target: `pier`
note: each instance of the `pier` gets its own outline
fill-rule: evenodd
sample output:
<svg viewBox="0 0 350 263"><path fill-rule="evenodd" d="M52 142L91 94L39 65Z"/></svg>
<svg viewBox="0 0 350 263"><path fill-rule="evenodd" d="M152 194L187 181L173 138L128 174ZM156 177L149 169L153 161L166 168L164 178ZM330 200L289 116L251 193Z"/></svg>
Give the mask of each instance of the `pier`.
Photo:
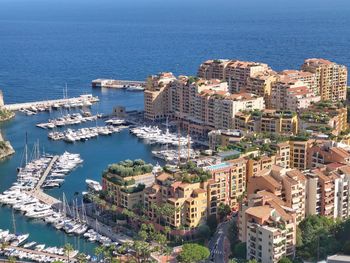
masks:
<svg viewBox="0 0 350 263"><path fill-rule="evenodd" d="M47 204L52 206L52 205L60 203L61 201L45 193L41 190L41 187L45 180L48 175L52 169L53 166L56 161L58 160L59 156L55 155L57 156L54 156L47 167L43 173L42 177L41 177L36 186L32 191L28 192L29 195L36 198L43 203Z"/></svg>
<svg viewBox="0 0 350 263"><path fill-rule="evenodd" d="M26 249L21 247L8 246L5 248L13 249L29 254L31 254L41 256L45 256L61 260L66 261L68 261L68 257L66 256L49 253L47 252L34 250L30 249ZM73 262L74 262L78 261L72 257L70 257L69 260Z"/></svg>
<svg viewBox="0 0 350 263"><path fill-rule="evenodd" d="M92 81L92 87L95 88L112 88L121 89L131 87L140 86L144 88L146 86L146 82L144 81L128 80L124 80L106 79L97 79Z"/></svg>
<svg viewBox="0 0 350 263"><path fill-rule="evenodd" d="M59 156L55 155L51 160L49 164L45 170L43 174L37 184L35 188L34 187L34 191L39 190L40 190L41 187L46 178L50 172L55 162L58 160Z"/></svg>
<svg viewBox="0 0 350 263"><path fill-rule="evenodd" d="M50 100L40 101L28 102L24 103L8 104L3 106L3 108L12 111L24 110L34 108L32 107L39 108L43 108L48 109L54 107L62 107L65 105L79 104L80 103L84 106L89 106L93 103L95 103L99 101L98 97L95 97L91 95L81 95L78 97L69 98Z"/></svg>

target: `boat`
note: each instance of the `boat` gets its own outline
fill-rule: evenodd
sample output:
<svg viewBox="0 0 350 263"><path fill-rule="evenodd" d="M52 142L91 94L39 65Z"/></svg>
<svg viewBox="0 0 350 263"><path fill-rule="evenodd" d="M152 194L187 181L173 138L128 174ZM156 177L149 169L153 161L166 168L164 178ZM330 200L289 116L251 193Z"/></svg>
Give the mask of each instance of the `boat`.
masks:
<svg viewBox="0 0 350 263"><path fill-rule="evenodd" d="M33 246L37 244L37 242L33 241L28 243L27 243L23 245L24 248L28 248L28 249L33 247Z"/></svg>

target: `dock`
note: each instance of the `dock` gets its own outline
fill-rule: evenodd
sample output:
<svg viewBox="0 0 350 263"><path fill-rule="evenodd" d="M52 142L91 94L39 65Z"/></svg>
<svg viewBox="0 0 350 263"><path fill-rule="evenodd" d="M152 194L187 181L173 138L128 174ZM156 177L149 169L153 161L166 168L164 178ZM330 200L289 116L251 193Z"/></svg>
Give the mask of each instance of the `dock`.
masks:
<svg viewBox="0 0 350 263"><path fill-rule="evenodd" d="M145 88L146 84L146 81L128 80L124 80L106 79L96 79L92 81L92 87L95 88L106 88L125 89L131 87L139 86Z"/></svg>
<svg viewBox="0 0 350 263"><path fill-rule="evenodd" d="M43 173L42 177L41 177L36 186L32 191L26 192L31 196L36 198L43 203L47 204L52 206L52 205L60 203L61 201L45 193L41 190L41 187L45 180L48 175L52 169L53 166L56 161L58 160L59 156L55 155L52 159L47 167Z"/></svg>
<svg viewBox="0 0 350 263"><path fill-rule="evenodd" d="M30 109L34 107L37 108L43 108L48 109L54 107L62 107L66 105L78 104L80 103L84 106L91 106L92 103L95 103L99 101L99 97L95 97L90 94L86 95L81 95L78 97L51 100L39 101L21 103L11 104L7 104L3 106L3 108L12 111L16 111Z"/></svg>
<svg viewBox="0 0 350 263"><path fill-rule="evenodd" d="M67 261L68 261L68 257L66 256L54 254L42 251L33 250L31 249L27 249L20 247L9 246L5 248L14 249L15 249L22 252L30 254L32 254L40 256L47 256L52 258L56 258L60 260ZM70 261L74 262L78 261L77 260L73 258L69 258Z"/></svg>
<svg viewBox="0 0 350 263"><path fill-rule="evenodd" d="M50 172L55 162L58 160L59 156L55 155L51 160L49 164L45 170L43 174L37 184L35 188L33 189L36 190L40 190L40 189L46 178Z"/></svg>

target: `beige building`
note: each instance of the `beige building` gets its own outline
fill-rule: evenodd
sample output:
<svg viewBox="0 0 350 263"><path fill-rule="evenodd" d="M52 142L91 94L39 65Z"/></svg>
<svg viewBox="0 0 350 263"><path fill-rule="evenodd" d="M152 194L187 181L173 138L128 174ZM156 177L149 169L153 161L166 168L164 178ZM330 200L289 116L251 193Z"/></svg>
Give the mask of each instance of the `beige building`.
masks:
<svg viewBox="0 0 350 263"><path fill-rule="evenodd" d="M170 109L169 108L169 93L168 91L172 82L176 79L172 73L161 73L161 74L148 77L147 81L147 85L144 94L145 119L153 120L165 119L169 114Z"/></svg>
<svg viewBox="0 0 350 263"><path fill-rule="evenodd" d="M307 180L306 189L307 196L306 209L306 215L317 214L336 219L345 219L349 217L350 213L350 166L338 163L332 163L322 167L318 168L306 173Z"/></svg>
<svg viewBox="0 0 350 263"><path fill-rule="evenodd" d="M296 236L296 215L292 210L285 208L284 203L274 196L258 192L257 194L249 196L247 202L243 204L240 210L238 220L239 238L241 242L246 242L247 254L247 259L254 259L260 262L264 262L268 263L273 262L278 262L282 257L289 256L293 256L295 252Z"/></svg>
<svg viewBox="0 0 350 263"><path fill-rule="evenodd" d="M126 208L130 210L134 209L135 205L143 203L144 194L144 190L146 186L152 185L155 179L155 175L153 173L149 173L140 175L130 176L125 177L115 174L109 173L105 173L102 178L102 187L104 191L111 193L110 197L115 205L121 208Z"/></svg>
<svg viewBox="0 0 350 263"><path fill-rule="evenodd" d="M347 70L346 66L337 64L328 60L324 59L311 58L304 61L304 63L302 66L302 70L315 74L316 78L317 86L322 100L338 101L342 101L346 100L347 78Z"/></svg>
<svg viewBox="0 0 350 263"><path fill-rule="evenodd" d="M208 182L207 191L208 189L208 215L217 214L217 209L220 203L228 204L232 209L238 210L238 202L239 198L243 196L246 188L246 160L242 158L238 158L238 159L227 161L217 164L203 168L208 171L212 174L212 178Z"/></svg>

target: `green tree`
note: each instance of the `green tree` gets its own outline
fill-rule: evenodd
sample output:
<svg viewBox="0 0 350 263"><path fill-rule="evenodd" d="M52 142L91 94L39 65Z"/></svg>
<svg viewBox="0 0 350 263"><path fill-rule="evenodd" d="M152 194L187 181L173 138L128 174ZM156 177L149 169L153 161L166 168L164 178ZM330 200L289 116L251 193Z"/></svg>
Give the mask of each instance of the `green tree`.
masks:
<svg viewBox="0 0 350 263"><path fill-rule="evenodd" d="M227 216L231 213L231 209L229 205L222 203L220 203L218 207L218 214L221 219L225 218Z"/></svg>
<svg viewBox="0 0 350 263"><path fill-rule="evenodd" d="M206 240L210 239L211 235L211 231L208 225L206 224L202 224L198 227L197 232L198 237L206 241Z"/></svg>
<svg viewBox="0 0 350 263"><path fill-rule="evenodd" d="M87 261L86 255L83 253L79 253L76 257L77 262L80 263L86 263Z"/></svg>
<svg viewBox="0 0 350 263"><path fill-rule="evenodd" d="M291 260L287 257L283 257L277 262L280 263L293 263L292 260Z"/></svg>
<svg viewBox="0 0 350 263"><path fill-rule="evenodd" d="M100 259L100 256L104 254L104 247L102 246L97 246L96 248L95 246L94 252L98 259Z"/></svg>
<svg viewBox="0 0 350 263"><path fill-rule="evenodd" d="M234 256L237 258L246 258L246 243L240 242L239 242L235 244L234 249Z"/></svg>
<svg viewBox="0 0 350 263"><path fill-rule="evenodd" d="M188 263L195 263L200 261L205 260L210 256L210 252L208 248L205 247L198 244L193 243L189 243L182 246L182 250L178 256L177 258L179 262Z"/></svg>
<svg viewBox="0 0 350 263"><path fill-rule="evenodd" d="M13 263L17 262L16 261L16 257L12 256L10 256L7 258L8 262Z"/></svg>
<svg viewBox="0 0 350 263"><path fill-rule="evenodd" d="M63 250L64 250L64 254L67 256L68 260L69 263L70 261L70 255L71 253L74 249L72 245L73 244L68 243L66 245L65 243Z"/></svg>
<svg viewBox="0 0 350 263"><path fill-rule="evenodd" d="M211 231L211 234L214 234L217 228L218 223L217 220L216 215L210 215L207 219L207 224L209 227Z"/></svg>

